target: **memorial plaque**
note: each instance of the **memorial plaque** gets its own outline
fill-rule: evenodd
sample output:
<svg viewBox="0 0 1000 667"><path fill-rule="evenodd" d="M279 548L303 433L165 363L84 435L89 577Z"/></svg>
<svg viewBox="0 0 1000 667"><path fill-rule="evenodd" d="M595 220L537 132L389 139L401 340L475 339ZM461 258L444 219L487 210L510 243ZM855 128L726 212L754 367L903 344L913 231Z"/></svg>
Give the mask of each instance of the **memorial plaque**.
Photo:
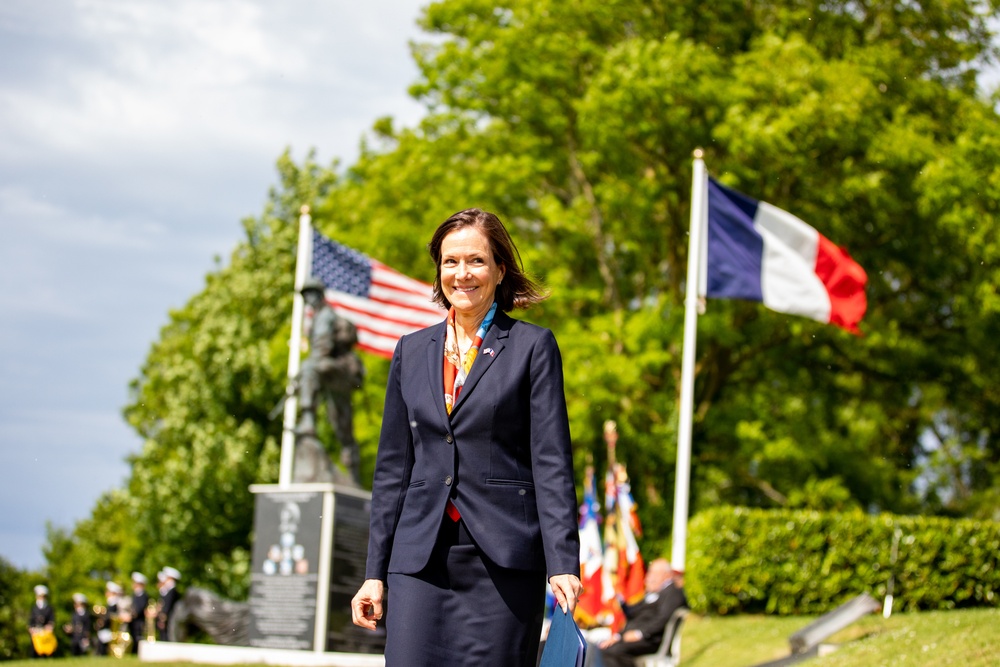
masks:
<svg viewBox="0 0 1000 667"><path fill-rule="evenodd" d="M324 493L320 491L275 491L256 493L255 536L252 559L249 644L254 647L310 650L314 648L317 604L321 568L321 541L323 518Z"/></svg>
<svg viewBox="0 0 1000 667"><path fill-rule="evenodd" d="M327 632L327 650L357 653L384 653L385 631L383 626L374 632L356 626L352 623L350 604L353 597L364 580L369 532L370 494L342 492L338 489L335 493L331 576L330 581Z"/></svg>

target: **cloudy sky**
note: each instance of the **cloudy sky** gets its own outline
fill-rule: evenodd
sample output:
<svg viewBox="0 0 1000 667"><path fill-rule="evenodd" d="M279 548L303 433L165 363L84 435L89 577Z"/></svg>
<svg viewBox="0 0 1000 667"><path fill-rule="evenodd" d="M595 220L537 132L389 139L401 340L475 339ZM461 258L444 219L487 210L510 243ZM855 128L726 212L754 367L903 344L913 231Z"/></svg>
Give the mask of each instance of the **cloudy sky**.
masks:
<svg viewBox="0 0 1000 667"><path fill-rule="evenodd" d="M348 164L356 157L358 142L376 118L387 114L410 126L421 117L421 109L405 92L418 75L408 50L408 40L421 37L415 21L425 0L160 0L3 0L0 4L0 509L0 556L21 568L41 567L46 521L66 529L87 515L102 492L121 486L129 471L124 457L139 450L140 442L121 417L128 387L168 314L200 290L217 254L225 258L240 238L240 218L261 213L269 186L276 184L275 160L287 146L298 161L314 146L321 164L338 157Z"/></svg>

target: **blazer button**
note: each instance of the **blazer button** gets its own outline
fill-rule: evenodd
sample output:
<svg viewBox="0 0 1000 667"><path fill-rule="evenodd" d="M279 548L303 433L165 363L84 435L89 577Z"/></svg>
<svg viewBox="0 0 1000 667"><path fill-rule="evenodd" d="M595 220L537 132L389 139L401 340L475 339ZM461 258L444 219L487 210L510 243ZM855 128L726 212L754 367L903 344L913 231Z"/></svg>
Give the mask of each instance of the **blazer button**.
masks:
<svg viewBox="0 0 1000 667"><path fill-rule="evenodd" d="M521 489L518 491L519 495L523 496L526 495L526 491L525 489Z"/></svg>
<svg viewBox="0 0 1000 667"><path fill-rule="evenodd" d="M444 482L446 486L450 486L452 483L452 476L448 475L444 480Z"/></svg>
<svg viewBox="0 0 1000 667"><path fill-rule="evenodd" d="M451 434L447 434L445 439L447 443L451 444L452 442L453 444L453 437Z"/></svg>

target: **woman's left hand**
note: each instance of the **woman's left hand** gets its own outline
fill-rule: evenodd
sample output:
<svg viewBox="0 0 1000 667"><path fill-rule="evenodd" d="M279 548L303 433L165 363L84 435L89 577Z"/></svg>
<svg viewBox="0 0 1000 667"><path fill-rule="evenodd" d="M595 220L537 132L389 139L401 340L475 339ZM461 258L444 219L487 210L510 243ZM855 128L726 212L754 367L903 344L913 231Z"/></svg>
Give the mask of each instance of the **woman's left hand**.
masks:
<svg viewBox="0 0 1000 667"><path fill-rule="evenodd" d="M572 613L575 609L579 596L583 589L582 583L577 576L570 574L562 574L552 576L549 581L552 590L557 602L565 613Z"/></svg>

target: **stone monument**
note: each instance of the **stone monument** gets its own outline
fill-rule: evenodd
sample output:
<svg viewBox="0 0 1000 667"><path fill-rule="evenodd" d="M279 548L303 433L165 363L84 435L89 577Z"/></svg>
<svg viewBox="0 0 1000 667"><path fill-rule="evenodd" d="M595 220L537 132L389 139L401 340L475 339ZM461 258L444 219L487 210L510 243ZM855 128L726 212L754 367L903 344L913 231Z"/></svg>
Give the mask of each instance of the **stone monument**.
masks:
<svg viewBox="0 0 1000 667"><path fill-rule="evenodd" d="M354 349L358 335L354 324L337 314L325 300L325 285L315 278L306 278L299 292L313 314L308 329L309 353L289 385L284 399L273 409L272 418L285 408L285 434L295 433L291 472L277 485L250 485L255 498L254 534L247 639L249 646L264 649L287 649L379 654L384 649L384 634L367 632L351 622L350 601L365 573L371 494L361 487L358 444L354 437L352 395L363 384L364 368ZM327 416L340 446L340 467L334 464L317 433L317 409L325 401ZM297 397L298 413L284 403Z"/></svg>
<svg viewBox="0 0 1000 667"><path fill-rule="evenodd" d="M251 584L248 644L253 647L378 654L384 650L384 631L373 633L353 625L349 603L365 573L370 509L370 492L340 484L298 483L283 487L276 485L250 485L251 492L255 494L254 543L251 561Z"/></svg>

